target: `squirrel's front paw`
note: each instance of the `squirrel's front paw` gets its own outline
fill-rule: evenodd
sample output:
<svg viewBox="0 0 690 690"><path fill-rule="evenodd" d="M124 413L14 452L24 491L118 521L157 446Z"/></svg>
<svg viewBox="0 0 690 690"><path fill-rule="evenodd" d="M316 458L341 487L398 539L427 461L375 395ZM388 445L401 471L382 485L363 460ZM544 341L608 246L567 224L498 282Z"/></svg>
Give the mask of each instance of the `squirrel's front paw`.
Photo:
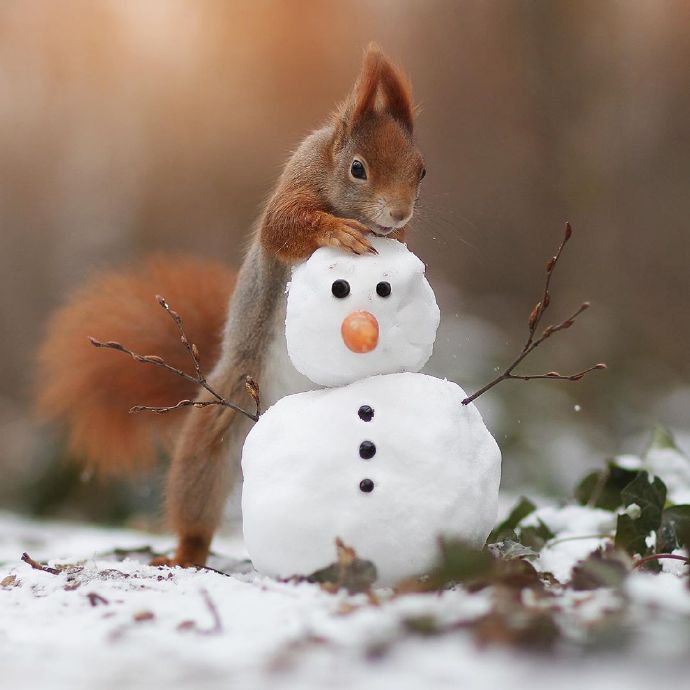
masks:
<svg viewBox="0 0 690 690"><path fill-rule="evenodd" d="M373 247L365 235L369 232L367 226L353 219L337 219L337 221L323 236L319 246L324 246L339 247L359 255L367 253L378 254L377 250Z"/></svg>

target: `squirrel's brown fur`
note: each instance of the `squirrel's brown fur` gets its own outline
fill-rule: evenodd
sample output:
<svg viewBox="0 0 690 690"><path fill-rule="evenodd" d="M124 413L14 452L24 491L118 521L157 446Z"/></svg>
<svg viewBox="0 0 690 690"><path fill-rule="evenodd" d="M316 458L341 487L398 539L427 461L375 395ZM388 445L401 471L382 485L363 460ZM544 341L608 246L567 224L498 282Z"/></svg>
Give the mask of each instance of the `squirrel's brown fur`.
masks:
<svg viewBox="0 0 690 690"><path fill-rule="evenodd" d="M288 393L293 369L280 370L285 376L269 377L265 367L276 346L284 346L284 294L291 264L307 258L320 246L334 246L359 254L374 251L366 235L373 233L402 239L413 211L424 169L423 159L413 139L414 113L409 82L374 44L365 53L361 72L350 94L324 126L307 136L289 159L256 227L252 242L238 274L228 312L223 306L233 283L225 269L198 264L152 264L134 272L104 276L81 292L54 319L40 357L40 407L48 416L67 422L72 448L100 467L114 472L150 458L155 450L149 432L173 421L176 430L166 493L168 519L180 538L172 564L204 564L227 495L239 472L239 453L250 423L227 408L188 409L162 418L148 416L132 417L126 412L132 404L169 405L196 393L168 372L136 364L120 353L91 349L85 336L119 341L139 353L161 355L171 363L184 366L186 355L172 324L154 300L155 293L162 294L181 315L202 356L210 386L237 405L248 405L243 377L253 375L263 392L279 380L274 399ZM227 321L219 350L219 330L227 312ZM197 400L208 399L207 391L196 391Z"/></svg>
<svg viewBox="0 0 690 690"><path fill-rule="evenodd" d="M156 442L170 441L170 430L181 423L178 415L128 414L134 404L169 405L197 394L194 385L159 368L138 364L121 353L96 349L88 342L88 336L119 341L139 353L160 355L175 367L191 370L188 354L180 344L175 326L156 301L155 294L160 293L183 315L189 336L198 346L203 363L211 370L219 355L227 303L235 280L232 271L218 263L182 257L155 256L125 271L111 271L96 276L73 294L67 303L50 319L45 340L39 351L37 372L38 412L44 420L63 420L67 429L70 452L102 472L117 474L150 464L156 456Z"/></svg>

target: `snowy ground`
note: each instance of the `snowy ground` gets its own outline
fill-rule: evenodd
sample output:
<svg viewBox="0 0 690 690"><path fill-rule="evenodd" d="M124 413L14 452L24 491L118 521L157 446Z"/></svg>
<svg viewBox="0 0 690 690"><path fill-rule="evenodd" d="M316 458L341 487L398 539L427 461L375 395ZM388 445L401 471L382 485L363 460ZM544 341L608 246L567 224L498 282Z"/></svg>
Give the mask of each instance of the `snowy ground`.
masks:
<svg viewBox="0 0 690 690"><path fill-rule="evenodd" d="M578 592L554 582L550 598L539 598L526 588L520 595L526 606L554 613L563 641L545 652L525 652L497 643L483 644L466 624L488 614L498 594L492 586L473 593L459 586L441 593L394 596L390 590L377 591L378 606L364 595L328 594L316 584L276 582L256 574L247 562L240 538L219 538L211 565L227 573L148 567L147 554L132 552L139 547L168 548L171 540L132 531L96 529L78 525L33 522L7 514L0 516L0 689L202 688L432 688L495 689L510 688L600 688L628 690L654 683L686 687L690 662L690 591L681 561L669 561L660 575L634 571L621 587ZM562 581L569 579L571 566L603 542L600 538L572 538L609 531L612 513L572 505L562 510L546 507L537 514L558 536L536 562L537 569L549 569ZM74 565L56 574L39 570L20 560L23 552L51 566ZM425 629L426 620L434 620L434 634ZM127 558L114 549L131 550Z"/></svg>

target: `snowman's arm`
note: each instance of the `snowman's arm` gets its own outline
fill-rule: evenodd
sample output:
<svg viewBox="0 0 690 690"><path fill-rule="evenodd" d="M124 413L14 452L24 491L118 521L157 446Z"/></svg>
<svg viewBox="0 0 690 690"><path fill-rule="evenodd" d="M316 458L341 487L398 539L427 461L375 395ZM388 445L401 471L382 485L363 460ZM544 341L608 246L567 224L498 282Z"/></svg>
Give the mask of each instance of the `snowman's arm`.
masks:
<svg viewBox="0 0 690 690"><path fill-rule="evenodd" d="M542 297L531 312L528 322L528 336L521 351L505 370L481 388L462 400L462 405L468 405L493 387L505 380L520 380L527 381L541 379L551 380L580 381L587 373L608 368L605 363L598 363L583 370L572 374L561 374L555 371L551 371L546 373L523 375L513 373L517 366L521 364L532 351L553 335L569 328L573 325L577 317L590 307L589 302L583 302L572 315L560 323L547 326L539 336L537 330L542 318L550 304L550 286L553 273L561 257L562 252L572 235L572 227L566 222L564 236L554 256L549 259L546 266L545 282Z"/></svg>

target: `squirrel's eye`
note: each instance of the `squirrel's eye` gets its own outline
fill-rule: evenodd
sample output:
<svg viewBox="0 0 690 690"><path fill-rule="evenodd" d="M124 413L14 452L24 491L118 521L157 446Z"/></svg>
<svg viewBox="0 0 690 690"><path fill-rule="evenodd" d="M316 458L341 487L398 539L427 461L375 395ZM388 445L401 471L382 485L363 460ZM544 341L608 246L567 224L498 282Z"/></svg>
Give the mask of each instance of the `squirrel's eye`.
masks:
<svg viewBox="0 0 690 690"><path fill-rule="evenodd" d="M344 298L348 296L350 292L350 285L346 280L342 279L336 279L332 284L332 294L337 298Z"/></svg>
<svg viewBox="0 0 690 690"><path fill-rule="evenodd" d="M363 164L360 160L354 159L351 165L351 175L357 179L366 180L367 178L366 172Z"/></svg>
<svg viewBox="0 0 690 690"><path fill-rule="evenodd" d="M422 168L420 175L420 181L424 179L426 175L426 168Z"/></svg>

